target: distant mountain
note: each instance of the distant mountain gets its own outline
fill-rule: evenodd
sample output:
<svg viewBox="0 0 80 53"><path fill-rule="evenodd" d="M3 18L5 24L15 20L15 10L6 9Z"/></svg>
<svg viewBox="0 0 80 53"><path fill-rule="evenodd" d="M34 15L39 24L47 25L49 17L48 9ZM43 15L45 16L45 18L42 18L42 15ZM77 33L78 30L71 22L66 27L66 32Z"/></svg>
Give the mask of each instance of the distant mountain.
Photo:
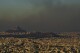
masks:
<svg viewBox="0 0 80 53"><path fill-rule="evenodd" d="M6 30L6 32L26 32L26 30L24 30L19 26L15 26L17 27L14 27L11 29Z"/></svg>

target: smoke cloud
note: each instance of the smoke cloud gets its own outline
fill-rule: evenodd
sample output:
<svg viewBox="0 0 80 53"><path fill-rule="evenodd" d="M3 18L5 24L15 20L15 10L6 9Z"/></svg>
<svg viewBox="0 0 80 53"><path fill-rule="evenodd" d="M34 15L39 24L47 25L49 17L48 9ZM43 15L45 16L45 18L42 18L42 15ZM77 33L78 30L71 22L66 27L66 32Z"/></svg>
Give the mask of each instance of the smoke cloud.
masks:
<svg viewBox="0 0 80 53"><path fill-rule="evenodd" d="M58 31L56 32L67 31L80 31L80 23L79 25L80 21L79 22L80 17L79 19L80 15L79 16L80 12L80 1L78 0L72 0L74 1L70 0L0 0L0 31L3 31L10 27L12 27L16 25L20 25L21 26L28 31L35 31L33 30L38 31L56 31L54 32Z"/></svg>

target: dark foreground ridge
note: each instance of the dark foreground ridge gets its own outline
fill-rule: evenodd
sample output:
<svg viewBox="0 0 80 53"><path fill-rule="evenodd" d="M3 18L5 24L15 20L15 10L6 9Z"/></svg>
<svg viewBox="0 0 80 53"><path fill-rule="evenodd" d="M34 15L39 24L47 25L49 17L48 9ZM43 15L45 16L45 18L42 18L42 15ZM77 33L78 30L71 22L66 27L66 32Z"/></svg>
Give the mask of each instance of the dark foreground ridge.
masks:
<svg viewBox="0 0 80 53"><path fill-rule="evenodd" d="M66 33L68 34L64 33L54 33L44 32L46 33L38 32L15 32L11 33L7 32L0 32L0 39L2 37L6 37L4 38L8 37L21 38L53 38L51 37L58 38L69 38L76 37L80 37L79 33L74 34L76 33Z"/></svg>
<svg viewBox="0 0 80 53"><path fill-rule="evenodd" d="M5 32L5 33L0 35L0 37L9 37L22 38L45 38L56 37L60 37L60 36L54 33L48 33L36 32L32 32L28 33L28 32L23 33L25 32L21 32L11 33ZM8 34L7 35L7 33L8 33Z"/></svg>

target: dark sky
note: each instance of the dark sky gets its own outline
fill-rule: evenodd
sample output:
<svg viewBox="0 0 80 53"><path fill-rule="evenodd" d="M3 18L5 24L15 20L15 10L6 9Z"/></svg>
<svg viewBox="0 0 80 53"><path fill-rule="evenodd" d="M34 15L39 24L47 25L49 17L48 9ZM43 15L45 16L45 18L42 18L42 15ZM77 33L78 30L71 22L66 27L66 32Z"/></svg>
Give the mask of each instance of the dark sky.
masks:
<svg viewBox="0 0 80 53"><path fill-rule="evenodd" d="M0 31L4 31L7 30L7 29L18 25L22 27L22 28L27 30L28 31L45 31L60 32L67 32L80 31L80 23L79 25L80 21L80 0L0 0Z"/></svg>

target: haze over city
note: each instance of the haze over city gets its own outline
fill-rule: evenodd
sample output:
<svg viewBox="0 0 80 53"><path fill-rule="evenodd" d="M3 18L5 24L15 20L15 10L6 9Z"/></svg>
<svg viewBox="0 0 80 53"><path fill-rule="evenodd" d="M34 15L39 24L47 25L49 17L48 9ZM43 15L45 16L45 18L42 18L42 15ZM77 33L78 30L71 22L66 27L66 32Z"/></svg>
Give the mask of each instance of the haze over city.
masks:
<svg viewBox="0 0 80 53"><path fill-rule="evenodd" d="M80 19L79 21L80 17L80 0L43 0L45 1L41 0L0 0L0 31L4 31L11 27L19 25L20 26L24 29L28 31L45 31L60 32L76 32L78 31L79 33L80 29Z"/></svg>

